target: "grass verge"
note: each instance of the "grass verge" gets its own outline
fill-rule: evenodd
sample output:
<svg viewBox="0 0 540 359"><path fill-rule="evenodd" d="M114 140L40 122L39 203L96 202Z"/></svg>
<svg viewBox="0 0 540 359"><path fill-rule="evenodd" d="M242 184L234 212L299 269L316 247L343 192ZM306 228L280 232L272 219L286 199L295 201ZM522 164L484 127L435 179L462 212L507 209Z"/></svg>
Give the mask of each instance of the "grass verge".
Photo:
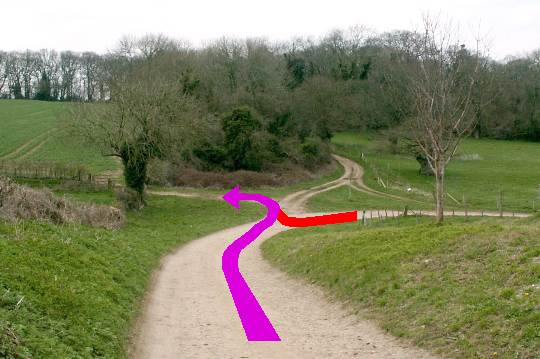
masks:
<svg viewBox="0 0 540 359"><path fill-rule="evenodd" d="M263 213L256 205L243 204L242 211L234 212L226 202L160 197L149 197L149 204L142 212L128 214L127 226L116 232L75 225L58 226L32 221L20 221L15 224L0 222L0 357L19 358L120 358L125 356L125 347L141 297L144 295L150 275L164 254L184 243L217 230L256 219ZM95 198L95 193L77 193L73 197L81 200ZM105 193L100 196L100 202L112 201L112 194Z"/></svg>
<svg viewBox="0 0 540 359"><path fill-rule="evenodd" d="M399 225L392 221L367 227L354 224L295 230L284 233L265 242L262 247L263 255L276 266L294 276L302 278L324 287L339 299L347 302L363 316L376 320L382 327L397 336L406 338L421 346L453 358L537 358L540 351L540 239L539 218L523 220L476 219L467 223L453 219L442 227L425 222L416 226L414 219L400 219Z"/></svg>

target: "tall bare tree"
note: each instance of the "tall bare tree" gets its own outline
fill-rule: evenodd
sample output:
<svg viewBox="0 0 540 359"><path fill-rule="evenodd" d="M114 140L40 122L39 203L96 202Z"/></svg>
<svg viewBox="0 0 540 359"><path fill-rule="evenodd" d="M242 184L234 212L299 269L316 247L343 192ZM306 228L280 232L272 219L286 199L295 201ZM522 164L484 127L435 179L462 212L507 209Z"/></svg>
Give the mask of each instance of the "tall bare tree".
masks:
<svg viewBox="0 0 540 359"><path fill-rule="evenodd" d="M200 118L199 111L193 98L183 93L180 78L181 74L172 70L168 63L159 64L159 58L153 58L153 66L148 66L146 60L142 59L131 67L128 72L114 77L110 82L112 97L110 101L96 105L81 105L75 114L76 123L85 138L101 146L106 155L117 157L123 162L126 185L135 192L138 205L143 206L143 197L147 176L148 163L151 159L163 157L175 149L180 149L184 139L192 137L192 133L197 126Z"/></svg>
<svg viewBox="0 0 540 359"><path fill-rule="evenodd" d="M408 134L413 143L425 158L435 177L436 222L442 222L444 217L444 206L445 194L444 183L446 167L454 156L463 137L468 135L474 127L476 119L472 107L472 97L483 61L478 44L474 52L470 52L454 38L455 30L449 25L443 25L427 15L424 19L424 30L414 43L410 58L405 61L407 69L408 90L412 96L412 113L406 124Z"/></svg>
<svg viewBox="0 0 540 359"><path fill-rule="evenodd" d="M6 52L0 51L0 97L2 96L2 92L7 82L9 74L8 63L8 55Z"/></svg>

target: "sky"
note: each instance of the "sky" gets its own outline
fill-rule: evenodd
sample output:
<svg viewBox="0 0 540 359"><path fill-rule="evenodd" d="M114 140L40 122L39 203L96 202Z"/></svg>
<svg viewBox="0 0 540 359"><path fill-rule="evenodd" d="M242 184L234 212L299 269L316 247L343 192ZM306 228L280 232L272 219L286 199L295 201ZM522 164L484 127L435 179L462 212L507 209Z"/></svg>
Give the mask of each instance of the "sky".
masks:
<svg viewBox="0 0 540 359"><path fill-rule="evenodd" d="M114 47L119 38L125 35L143 35L149 33L159 33L189 41L194 47L223 36L240 38L251 37L262 37L272 40L284 40L299 36L311 36L316 38L333 29L362 25L378 32L400 29L419 30L422 14L427 13L451 20L459 28L465 43L480 33L492 57L501 61L508 55L522 55L540 47L540 0L324 0L189 0L84 0L23 0L4 2L0 8L0 17L3 30L0 36L0 49L5 51L46 48L60 50L105 52Z"/></svg>

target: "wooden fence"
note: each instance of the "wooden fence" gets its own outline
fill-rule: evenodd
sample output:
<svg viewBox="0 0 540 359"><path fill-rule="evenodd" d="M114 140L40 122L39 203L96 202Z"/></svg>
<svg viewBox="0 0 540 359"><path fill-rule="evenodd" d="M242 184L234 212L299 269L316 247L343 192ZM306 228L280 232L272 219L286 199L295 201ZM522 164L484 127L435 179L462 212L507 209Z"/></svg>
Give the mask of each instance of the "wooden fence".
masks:
<svg viewBox="0 0 540 359"><path fill-rule="evenodd" d="M74 180L84 182L92 182L94 177L92 173L83 166L78 166L45 162L34 162L18 161L0 160L0 175L16 178L33 179L46 179L69 180Z"/></svg>

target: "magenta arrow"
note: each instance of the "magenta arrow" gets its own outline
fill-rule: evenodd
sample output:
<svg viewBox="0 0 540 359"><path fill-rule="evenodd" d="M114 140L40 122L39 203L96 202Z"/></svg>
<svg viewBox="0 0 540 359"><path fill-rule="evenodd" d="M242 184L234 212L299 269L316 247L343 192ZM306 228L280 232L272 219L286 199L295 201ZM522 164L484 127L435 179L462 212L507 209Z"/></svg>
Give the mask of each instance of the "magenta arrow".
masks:
<svg viewBox="0 0 540 359"><path fill-rule="evenodd" d="M223 199L236 208L240 208L239 201L255 201L267 207L268 211L264 219L257 223L249 230L227 247L222 257L222 269L224 274L244 329L248 341L279 341L281 340L265 313L240 272L238 264L240 253L268 228L272 226L276 221L280 210L279 204L273 200L260 194L248 194L240 192L239 186L237 186L224 195Z"/></svg>

